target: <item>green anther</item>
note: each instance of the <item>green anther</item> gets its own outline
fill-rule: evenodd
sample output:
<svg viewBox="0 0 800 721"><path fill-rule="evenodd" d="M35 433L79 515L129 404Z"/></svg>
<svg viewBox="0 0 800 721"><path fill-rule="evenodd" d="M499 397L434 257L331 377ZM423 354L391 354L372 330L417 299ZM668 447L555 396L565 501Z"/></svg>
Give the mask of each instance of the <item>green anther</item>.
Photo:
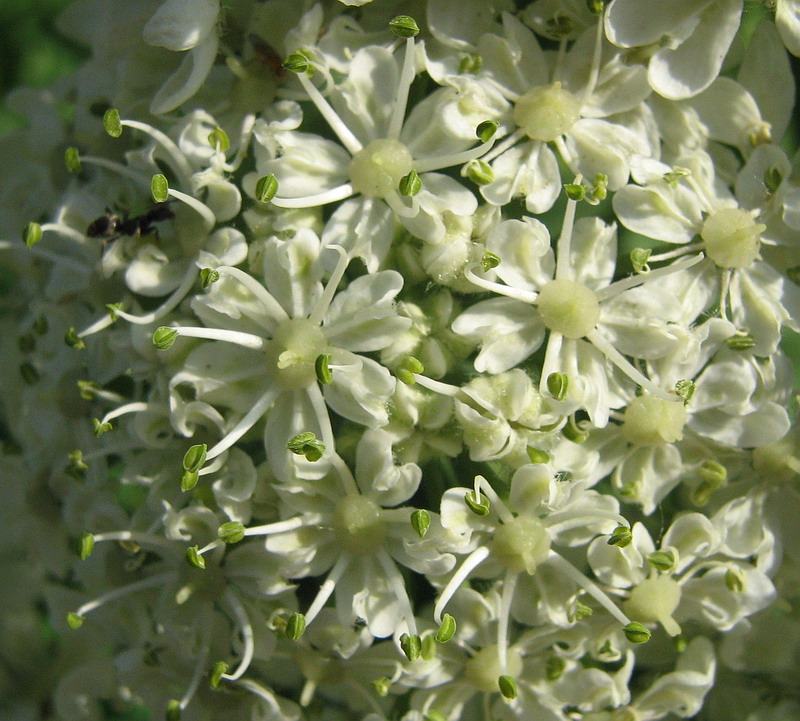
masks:
<svg viewBox="0 0 800 721"><path fill-rule="evenodd" d="M626 625L623 629L623 631L628 641L634 644L640 644L645 643L650 640L652 633L643 624L634 621Z"/></svg>
<svg viewBox="0 0 800 721"><path fill-rule="evenodd" d="M424 373L424 366L419 360L412 356L408 356L402 360L395 371L395 375L399 380L407 385L413 385L417 382L414 375Z"/></svg>
<svg viewBox="0 0 800 721"><path fill-rule="evenodd" d="M90 556L94 548L95 543L94 534L85 531L80 538L78 548L79 559L84 560Z"/></svg>
<svg viewBox="0 0 800 721"><path fill-rule="evenodd" d="M330 354L320 354L315 361L315 373L318 382L324 385L332 384L333 378L332 372L329 366L331 359Z"/></svg>
<svg viewBox="0 0 800 721"><path fill-rule="evenodd" d="M101 423L99 419L95 418L92 421L94 434L98 438L107 432L111 431L113 428L111 422Z"/></svg>
<svg viewBox="0 0 800 721"><path fill-rule="evenodd" d="M691 175L691 171L689 169L680 167L673 167L673 170L664 174L663 178L665 182L673 187L675 187L681 178Z"/></svg>
<svg viewBox="0 0 800 721"><path fill-rule="evenodd" d="M553 398L558 401L562 401L566 398L569 386L569 380L567 374L555 372L549 375L546 381L548 391Z"/></svg>
<svg viewBox="0 0 800 721"><path fill-rule="evenodd" d="M576 422L574 415L570 415L568 422L562 429L562 433L566 438L574 443L579 444L583 443L589 438L589 432Z"/></svg>
<svg viewBox="0 0 800 721"><path fill-rule="evenodd" d="M476 74L480 72L483 66L483 60L480 55L468 54L461 58L458 68L458 72L461 74Z"/></svg>
<svg viewBox="0 0 800 721"><path fill-rule="evenodd" d="M422 187L422 182L417 172L412 169L411 171L400 179L399 186L398 188L401 195L408 197L412 197L418 194Z"/></svg>
<svg viewBox="0 0 800 721"><path fill-rule="evenodd" d="M445 613L442 617L442 621L438 630L435 636L435 640L440 643L445 643L453 637L457 629L457 625L454 617L448 613Z"/></svg>
<svg viewBox="0 0 800 721"><path fill-rule="evenodd" d="M725 583L727 588L734 593L742 593L745 588L745 576L742 570L738 568L730 568L726 571L725 578Z"/></svg>
<svg viewBox="0 0 800 721"><path fill-rule="evenodd" d="M182 716L182 708L179 700L171 699L168 703L165 715L166 721L180 721Z"/></svg>
<svg viewBox="0 0 800 721"><path fill-rule="evenodd" d="M658 570L662 572L668 572L674 567L675 559L671 552L657 551L647 555L647 559L650 564Z"/></svg>
<svg viewBox="0 0 800 721"><path fill-rule="evenodd" d="M498 266L502 262L499 256L489 251L485 251L481 259L481 267L484 272L487 272L492 269Z"/></svg>
<svg viewBox="0 0 800 721"><path fill-rule="evenodd" d="M42 233L41 224L34 222L29 222L23 232L23 240L27 248L31 248L42 239Z"/></svg>
<svg viewBox="0 0 800 721"><path fill-rule="evenodd" d="M490 503L487 497L481 493L477 498L474 492L467 492L465 495L464 500L466 504L472 512L479 516L486 516L490 511Z"/></svg>
<svg viewBox="0 0 800 721"><path fill-rule="evenodd" d="M302 637L306 629L306 619L304 614L295 612L289 617L284 631L286 638L292 641L297 641Z"/></svg>
<svg viewBox="0 0 800 721"><path fill-rule="evenodd" d="M783 180L783 176L778 168L773 166L767 169L764 173L763 179L766 188L770 194L774 194L776 192Z"/></svg>
<svg viewBox="0 0 800 721"><path fill-rule="evenodd" d="M122 133L122 126L118 110L111 108L106 110L103 116L103 126L108 135L114 138L120 137Z"/></svg>
<svg viewBox="0 0 800 721"><path fill-rule="evenodd" d="M217 532L218 538L227 544L234 544L240 542L245 536L245 526L241 522L231 521L220 525Z"/></svg>
<svg viewBox="0 0 800 721"><path fill-rule="evenodd" d="M708 459L702 463L699 470L699 474L703 481L713 485L718 488L727 482L727 471L725 467L714 460Z"/></svg>
<svg viewBox="0 0 800 721"><path fill-rule="evenodd" d="M230 147L230 141L228 136L222 128L216 126L209 134L208 139L209 145L218 152L226 152Z"/></svg>
<svg viewBox="0 0 800 721"><path fill-rule="evenodd" d="M67 615L67 623L70 629L76 630L82 626L85 620L84 616L81 616L74 612L69 612Z"/></svg>
<svg viewBox="0 0 800 721"><path fill-rule="evenodd" d="M310 65L310 60L304 53L297 51L288 56L283 63L283 68L288 71L298 73L304 73L308 72Z"/></svg>
<svg viewBox="0 0 800 721"><path fill-rule="evenodd" d="M169 187L167 179L163 174L158 173L153 175L151 181L151 193L153 200L157 203L163 203L169 198Z"/></svg>
<svg viewBox="0 0 800 721"><path fill-rule="evenodd" d="M372 685L376 692L380 697L386 697L388 694L392 684L391 679L387 677L383 677L372 681Z"/></svg>
<svg viewBox="0 0 800 721"><path fill-rule="evenodd" d="M561 678L566 667L566 663L565 659L559 656L552 656L547 659L545 666L546 677L550 681L555 681Z"/></svg>
<svg viewBox="0 0 800 721"><path fill-rule="evenodd" d="M259 202L266 203L272 200L277 193L278 187L278 182L274 174L271 173L262 177L257 181L255 189L255 197Z"/></svg>
<svg viewBox="0 0 800 721"><path fill-rule="evenodd" d="M97 397L97 392L101 390L101 386L97 383L93 381L79 380L77 382L79 393L82 399L89 401L93 400Z"/></svg>
<svg viewBox="0 0 800 721"><path fill-rule="evenodd" d="M81 169L81 165L79 152L76 147L70 146L65 151L65 164L69 173L80 173Z"/></svg>
<svg viewBox="0 0 800 721"><path fill-rule="evenodd" d="M313 432L303 432L290 439L287 445L287 449L296 455L302 455L310 462L315 462L321 459L325 451L325 445L319 442Z"/></svg>
<svg viewBox="0 0 800 721"><path fill-rule="evenodd" d="M478 185L487 185L493 182L496 177L494 171L488 163L480 159L476 159L469 162L466 167L465 172L466 177Z"/></svg>
<svg viewBox="0 0 800 721"><path fill-rule="evenodd" d="M417 36L419 34L420 30L416 22L412 17L405 15L398 15L389 22L389 27L396 36L402 38L409 38Z"/></svg>
<svg viewBox="0 0 800 721"><path fill-rule="evenodd" d="M548 463L551 457L549 453L543 450L531 447L527 447L526 450L528 456L531 463L538 464Z"/></svg>
<svg viewBox="0 0 800 721"><path fill-rule="evenodd" d="M476 137L484 143L488 142L495 134L499 127L499 122L492 120L485 120L478 125L476 129Z"/></svg>
<svg viewBox="0 0 800 721"><path fill-rule="evenodd" d="M178 337L179 333L177 329L164 326L160 326L153 334L153 343L157 350L166 350L170 348Z"/></svg>
<svg viewBox="0 0 800 721"><path fill-rule="evenodd" d="M195 545L186 549L186 559L189 564L195 568L202 570L204 570L206 566L204 558L199 552L199 546Z"/></svg>
<svg viewBox="0 0 800 721"><path fill-rule="evenodd" d="M617 526L611 534L607 542L608 545L616 546L622 548L629 546L632 540L632 534L631 529L627 526Z"/></svg>
<svg viewBox="0 0 800 721"><path fill-rule="evenodd" d="M181 474L180 481L180 485L182 492L187 492L193 489L197 484L199 480L199 472L184 470Z"/></svg>
<svg viewBox="0 0 800 721"><path fill-rule="evenodd" d="M586 196L586 188L582 185L573 183L571 184L565 184L564 189L568 199L575 201L583 201Z"/></svg>
<svg viewBox="0 0 800 721"><path fill-rule="evenodd" d="M755 345L755 340L750 334L744 333L737 333L737 334L727 339L726 344L731 350L738 351L746 351L752 349Z"/></svg>
<svg viewBox="0 0 800 721"><path fill-rule="evenodd" d="M66 473L75 480L82 481L84 480L88 466L83 459L83 454L81 450L77 449L68 453L68 464L65 469Z"/></svg>
<svg viewBox="0 0 800 721"><path fill-rule="evenodd" d="M424 538L427 532L431 522L430 515L425 509L419 509L412 512L411 517L411 524L417 534L420 538Z"/></svg>
<svg viewBox="0 0 800 721"><path fill-rule="evenodd" d="M650 268L647 262L652 253L652 249L638 248L634 248L631 252L629 257L634 270L638 274L649 272Z"/></svg>
<svg viewBox="0 0 800 721"><path fill-rule="evenodd" d="M229 667L227 663L223 661L217 661L212 667L209 674L209 682L212 689L217 689L221 683L222 677L227 672Z"/></svg>
<svg viewBox="0 0 800 721"><path fill-rule="evenodd" d="M515 680L510 675L501 675L498 679L498 686L501 694L505 699L512 700L517 697L517 688Z"/></svg>
<svg viewBox="0 0 800 721"><path fill-rule="evenodd" d="M199 471L204 465L206 460L207 448L207 444L196 444L189 448L184 455L182 462L183 469L189 471Z"/></svg>
<svg viewBox="0 0 800 721"><path fill-rule="evenodd" d="M421 640L419 636L415 634L411 635L404 633L400 636L400 646L409 661L413 662L420 658L421 652Z"/></svg>
<svg viewBox="0 0 800 721"><path fill-rule="evenodd" d="M592 616L594 611L591 607L577 600L574 613L574 617L577 622L585 618Z"/></svg>
<svg viewBox="0 0 800 721"><path fill-rule="evenodd" d="M678 396L683 399L684 405L688 405L696 391L696 384L692 381L687 379L683 379L676 382L675 387L675 391Z"/></svg>
<svg viewBox="0 0 800 721"><path fill-rule="evenodd" d="M79 337L74 327L70 327L64 337L64 342L70 347L76 350L83 350L86 346L82 338Z"/></svg>
<svg viewBox="0 0 800 721"><path fill-rule="evenodd" d="M117 312L123 309L123 303L119 302L115 303L109 303L105 305L107 311L112 322L116 322L119 317Z"/></svg>
<svg viewBox="0 0 800 721"><path fill-rule="evenodd" d="M220 276L218 271L210 268L204 268L199 271L200 280L202 289L206 290L210 288L212 284L218 281Z"/></svg>

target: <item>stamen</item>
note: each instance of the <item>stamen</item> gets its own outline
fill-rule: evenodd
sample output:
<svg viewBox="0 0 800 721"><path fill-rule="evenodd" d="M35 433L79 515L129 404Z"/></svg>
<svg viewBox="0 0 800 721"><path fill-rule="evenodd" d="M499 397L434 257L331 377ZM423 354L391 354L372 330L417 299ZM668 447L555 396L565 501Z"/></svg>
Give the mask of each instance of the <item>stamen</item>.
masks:
<svg viewBox="0 0 800 721"><path fill-rule="evenodd" d="M41 232L51 231L56 232L69 238L84 246L87 246L87 237L82 233L63 223L57 222L41 224Z"/></svg>
<svg viewBox="0 0 800 721"><path fill-rule="evenodd" d="M598 586L568 561L557 553L551 550L547 562L554 565L567 576L569 577L579 585L624 626L629 624L631 621Z"/></svg>
<svg viewBox="0 0 800 721"><path fill-rule="evenodd" d="M322 609L334 590L336 584L348 566L350 561L350 556L346 554L342 554L338 558L335 564L320 588L314 600L305 615L307 627L310 624Z"/></svg>
<svg viewBox="0 0 800 721"><path fill-rule="evenodd" d="M239 679L236 684L253 694L267 703L269 707L269 712L266 718L280 718L285 716L281 707L273 692L256 682L249 679Z"/></svg>
<svg viewBox="0 0 800 721"><path fill-rule="evenodd" d="M442 614L446 605L462 584L469 576L472 571L476 568L489 556L490 552L489 548L485 546L479 546L464 560L462 564L442 590L438 598L434 607L434 619L437 624L441 624L442 620Z"/></svg>
<svg viewBox="0 0 800 721"><path fill-rule="evenodd" d="M274 197L269 201L277 207L290 209L295 208L309 208L327 204L343 200L348 198L356 193L351 183L346 183L332 189L314 195L295 197L291 198L285 197Z"/></svg>
<svg viewBox="0 0 800 721"><path fill-rule="evenodd" d="M95 543L107 541L132 542L142 546L153 546L159 548L164 548L173 553L177 550L174 542L163 537L148 533L127 531L118 531L116 532L110 532L93 534L93 538ZM85 461L89 456L88 454L84 458Z"/></svg>
<svg viewBox="0 0 800 721"><path fill-rule="evenodd" d="M339 245L331 245L326 246L334 250L339 254L339 258L335 267L320 297L317 301L308 317L311 321L318 324L322 322L335 295L339 285L349 264L350 259L344 248Z"/></svg>
<svg viewBox="0 0 800 721"><path fill-rule="evenodd" d="M603 337L597 330L593 330L586 337L600 352L604 354L609 361L619 368L622 372L652 395L662 399L676 402L681 400L678 396L669 394L657 386L640 372L615 349L612 344Z"/></svg>
<svg viewBox="0 0 800 721"><path fill-rule="evenodd" d="M318 90L304 73L298 73L297 77L310 98L349 153L353 156L363 149L363 145L348 128L325 98L321 94Z"/></svg>
<svg viewBox="0 0 800 721"><path fill-rule="evenodd" d="M701 253L693 258L683 261L678 261L669 266L650 271L646 273L635 275L629 277L615 282L603 289L596 292L597 297L600 302L604 301L614 297L624 291L647 283L652 280L686 270L701 262L706 257Z"/></svg>
<svg viewBox="0 0 800 721"><path fill-rule="evenodd" d="M605 13L603 9L599 14L595 38L595 42L590 71L589 81L581 98L581 105L585 105L588 99L594 92L596 88L600 72L602 45L602 41L604 34L604 17Z"/></svg>
<svg viewBox="0 0 800 721"><path fill-rule="evenodd" d="M206 457L207 461L215 458L228 449L246 433L266 412L272 404L277 394L277 387L273 384L255 403L247 413L228 434L207 452ZM202 470L198 473L202 474Z"/></svg>
<svg viewBox="0 0 800 721"><path fill-rule="evenodd" d="M474 284L486 290L529 304L535 304L539 294L533 292L511 287L504 284L496 283L477 276L474 272L475 268L481 267L482 263L478 262L469 265L465 267L464 272L465 278Z"/></svg>
<svg viewBox="0 0 800 721"><path fill-rule="evenodd" d="M411 206L406 206L400 196L396 191L392 191L383 198L395 214L400 217L413 218L419 214L420 207L418 199L414 196L410 196Z"/></svg>
<svg viewBox="0 0 800 721"><path fill-rule="evenodd" d="M525 131L520 127L496 145L485 155L481 158L484 162L489 163L514 145L525 136ZM538 147L533 151L538 153Z"/></svg>
<svg viewBox="0 0 800 721"><path fill-rule="evenodd" d="M721 281L719 307L720 317L724 320L728 320L727 304L729 287L732 275L732 269L728 268L723 270L721 274Z"/></svg>
<svg viewBox="0 0 800 721"><path fill-rule="evenodd" d="M146 578L141 580L113 590L94 599L84 604L75 611L76 615L83 617L92 611L107 603L118 599L133 593L155 586L163 585L178 578L174 571L168 572Z"/></svg>
<svg viewBox="0 0 800 721"><path fill-rule="evenodd" d="M410 635L418 635L414 614L411 603L407 593L405 582L398 570L395 563L385 550L381 549L377 554L377 559L386 574L386 578L399 605L401 614L406 623L407 631Z"/></svg>
<svg viewBox="0 0 800 721"><path fill-rule="evenodd" d="M149 313L142 315L133 315L121 310L117 310L116 314L120 317L134 324L140 324L144 325L152 323L158 320L166 315L176 308L191 289L197 277L197 267L192 263L190 263L180 285L169 297L162 305Z"/></svg>
<svg viewBox="0 0 800 721"><path fill-rule="evenodd" d="M223 674L222 678L232 681L238 680L248 669L254 655L254 634L252 625L242 604L232 591L230 587L225 589L224 596L231 608L236 618L242 638L243 646L242 656L239 664L233 673L227 674Z"/></svg>
<svg viewBox="0 0 800 721"><path fill-rule="evenodd" d="M498 619L497 632L498 657L501 670L505 674L507 670L507 655L508 629L511 605L519 576L519 574L508 569L505 574Z"/></svg>
<svg viewBox="0 0 800 721"><path fill-rule="evenodd" d="M648 261L650 263L659 262L688 254L697 251L702 251L704 246L704 242L683 246L682 246L675 250L649 256Z"/></svg>
<svg viewBox="0 0 800 721"><path fill-rule="evenodd" d="M399 138L405 116L409 91L415 76L415 42L413 36L406 39L404 60L394 105L386 137L395 140Z"/></svg>
<svg viewBox="0 0 800 721"><path fill-rule="evenodd" d="M324 519L320 514L307 514L286 520L244 529L244 536L264 536L275 535L295 530L303 527L321 525Z"/></svg>
<svg viewBox="0 0 800 721"><path fill-rule="evenodd" d="M547 387L547 380L551 374L555 371L562 346L564 336L560 333L551 330L549 333L545 352L545 356L542 368L539 387L539 394L544 397L548 394Z"/></svg>
<svg viewBox="0 0 800 721"><path fill-rule="evenodd" d="M137 413L149 410L153 408L153 404L142 402L132 402L117 408L107 413L101 421L101 425L107 423L114 419L130 413Z"/></svg>
<svg viewBox="0 0 800 721"><path fill-rule="evenodd" d="M478 475L474 478L474 488L475 498L479 498L481 492L487 497L503 523L512 522L515 517L491 486L484 476Z"/></svg>
<svg viewBox="0 0 800 721"><path fill-rule="evenodd" d="M210 651L210 639L213 625L210 621L210 613L205 613L203 619L198 624L200 627L200 639L199 646L191 679L189 684L179 703L180 710L184 710L187 707L196 693L207 668L209 651Z"/></svg>
<svg viewBox="0 0 800 721"><path fill-rule="evenodd" d="M491 149L495 142L495 136L473 148L462 152L445 155L431 157L415 161L415 169L419 173L427 172L460 165L483 156L487 151Z"/></svg>
<svg viewBox="0 0 800 721"><path fill-rule="evenodd" d="M331 464L337 472L341 481L346 495L360 495L360 491L356 482L349 468L340 456L334 453L331 458ZM333 448L334 445L325 447Z"/></svg>
<svg viewBox="0 0 800 721"><path fill-rule="evenodd" d="M167 192L169 196L174 198L186 204L198 213L202 218L204 222L206 233L210 232L216 224L216 217L209 207L196 198L192 196L177 190L169 188Z"/></svg>
<svg viewBox="0 0 800 721"><path fill-rule="evenodd" d="M271 317L279 322L284 322L290 318L284 309L266 288L254 278L250 275L237 268L223 265L219 266L215 269L218 273L230 275L235 278L253 294Z"/></svg>
<svg viewBox="0 0 800 721"><path fill-rule="evenodd" d="M222 329L202 327L182 326L172 326L181 336L221 341L227 342L256 350L262 350L267 343L267 339L250 333L239 331L233 331Z"/></svg>
<svg viewBox="0 0 800 721"><path fill-rule="evenodd" d="M577 200L568 199L563 221L561 233L557 242L557 256L555 276L555 280L566 279L571 279L573 275L571 264L571 243L577 204ZM582 175L578 174L574 180L574 184L580 184L582 180Z"/></svg>
<svg viewBox="0 0 800 721"><path fill-rule="evenodd" d="M255 114L248 114L243 119L240 133L238 149L233 162L229 163L223 163L221 167L227 172L232 173L238 169L247 155L248 147L253 130L256 118Z"/></svg>
<svg viewBox="0 0 800 721"><path fill-rule="evenodd" d="M120 124L143 132L151 137L162 149L171 168L179 180L180 186L187 189L191 187L190 179L192 175L192 170L186 158L176 144L164 133L148 124L134 120L120 119Z"/></svg>

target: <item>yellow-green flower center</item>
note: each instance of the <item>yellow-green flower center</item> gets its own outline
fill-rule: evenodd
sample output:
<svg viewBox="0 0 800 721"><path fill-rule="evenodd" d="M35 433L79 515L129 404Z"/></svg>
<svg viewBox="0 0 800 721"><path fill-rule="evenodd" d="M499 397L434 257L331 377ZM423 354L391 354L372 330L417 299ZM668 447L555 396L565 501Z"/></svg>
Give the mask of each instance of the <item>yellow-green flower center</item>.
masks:
<svg viewBox="0 0 800 721"><path fill-rule="evenodd" d="M742 268L747 267L759 257L760 235L767 226L755 222L751 214L744 210L736 208L725 208L710 214L705 220L700 233L705 243L706 254L721 268Z"/></svg>
<svg viewBox="0 0 800 721"><path fill-rule="evenodd" d="M562 88L560 81L549 85L535 87L524 94L518 99L513 112L514 121L531 139L550 142L567 133L580 117L580 102L575 96Z"/></svg>
<svg viewBox="0 0 800 721"><path fill-rule="evenodd" d="M266 350L267 368L269 373L276 375L279 386L285 390L294 390L307 387L316 381L315 360L327 350L327 341L320 327L311 320L302 318L285 321L275 332Z"/></svg>
<svg viewBox="0 0 800 721"><path fill-rule="evenodd" d="M380 139L371 142L354 156L349 165L349 174L351 183L356 191L368 197L384 197L398 188L401 179L412 170L413 157L404 144L396 140L388 139Z"/></svg>
<svg viewBox="0 0 800 721"><path fill-rule="evenodd" d="M542 289L537 299L536 303L544 324L551 330L562 334L568 338L577 339L586 336L595 328L600 316L600 306L596 294L583 284L570 280L562 279L548 282Z"/></svg>

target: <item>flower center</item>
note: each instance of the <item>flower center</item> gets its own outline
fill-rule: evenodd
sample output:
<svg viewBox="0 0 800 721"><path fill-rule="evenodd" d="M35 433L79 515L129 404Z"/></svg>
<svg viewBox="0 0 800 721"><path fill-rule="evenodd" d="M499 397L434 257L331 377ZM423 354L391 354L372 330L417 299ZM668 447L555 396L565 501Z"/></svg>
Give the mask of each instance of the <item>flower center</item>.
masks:
<svg viewBox="0 0 800 721"><path fill-rule="evenodd" d="M672 615L681 600L681 589L679 584L667 575L647 579L634 588L629 597L623 604L626 614L633 619L646 623L659 622L671 636L677 635L681 632L678 624L673 620Z"/></svg>
<svg viewBox="0 0 800 721"><path fill-rule="evenodd" d="M349 174L351 183L356 191L368 197L384 197L398 188L401 179L412 170L413 158L406 146L397 140L387 139L380 139L371 142L354 156L349 165Z"/></svg>
<svg viewBox="0 0 800 721"><path fill-rule="evenodd" d="M491 543L491 550L496 559L506 568L512 572L534 574L537 568L548 556L550 549L551 541L548 531L538 519L531 517L518 517L509 522L502 525L496 530Z"/></svg>
<svg viewBox="0 0 800 721"><path fill-rule="evenodd" d="M766 229L765 225L756 223L751 214L744 210L736 208L725 208L709 215L705 220L700 233L705 243L706 254L721 268L743 268L748 266L759 257L760 234Z"/></svg>
<svg viewBox="0 0 800 721"><path fill-rule="evenodd" d="M552 331L560 333L568 338L577 339L586 336L595 328L600 316L600 308L598 299L595 293L584 285L571 280L562 279L548 282L542 289L537 299L537 305L544 324Z"/></svg>
<svg viewBox="0 0 800 721"><path fill-rule="evenodd" d="M361 556L373 554L381 549L383 541L387 534L387 530L384 523L381 519L381 509L372 501L360 495L347 495L339 501L334 512L334 529L338 540L344 549L351 554Z"/></svg>
<svg viewBox="0 0 800 721"><path fill-rule="evenodd" d="M285 390L293 390L307 387L316 381L315 362L319 355L323 354L327 348L327 341L320 327L314 322L308 319L289 319L277 329L266 351L268 372L277 373L278 385Z"/></svg>
<svg viewBox="0 0 800 721"><path fill-rule="evenodd" d="M505 674L518 679L522 671L522 660L519 652L512 648L507 648L506 659L506 669L502 669L500 664L498 646L494 645L484 648L468 661L465 666L465 678L477 690L489 693L498 692L498 677Z"/></svg>
<svg viewBox="0 0 800 721"><path fill-rule="evenodd" d="M676 401L670 401L646 395L634 399L628 406L625 411L622 429L623 435L627 441L636 446L657 446L681 440L683 428L687 418L687 413L683 403Z"/></svg>
<svg viewBox="0 0 800 721"><path fill-rule="evenodd" d="M516 123L531 139L550 142L565 134L580 117L581 106L579 100L569 92L563 89L559 81L549 85L534 87L520 97L515 106L513 116Z"/></svg>

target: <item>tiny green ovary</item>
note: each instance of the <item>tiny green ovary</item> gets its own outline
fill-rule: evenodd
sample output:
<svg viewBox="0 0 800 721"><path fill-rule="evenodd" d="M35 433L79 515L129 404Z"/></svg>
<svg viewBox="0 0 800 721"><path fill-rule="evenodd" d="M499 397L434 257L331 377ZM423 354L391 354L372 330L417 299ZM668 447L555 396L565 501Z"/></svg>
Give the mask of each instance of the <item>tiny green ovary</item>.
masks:
<svg viewBox="0 0 800 721"><path fill-rule="evenodd" d="M287 321L277 328L266 348L266 364L269 372L276 375L279 386L284 390L295 390L307 387L316 382L315 362L317 358L328 350L327 341L319 325L310 320L300 318Z"/></svg>
<svg viewBox="0 0 800 721"><path fill-rule="evenodd" d="M569 92L563 89L559 81L549 85L535 87L525 93L517 100L513 113L514 121L531 139L547 142L553 141L567 133L580 117L581 106L579 100Z"/></svg>

